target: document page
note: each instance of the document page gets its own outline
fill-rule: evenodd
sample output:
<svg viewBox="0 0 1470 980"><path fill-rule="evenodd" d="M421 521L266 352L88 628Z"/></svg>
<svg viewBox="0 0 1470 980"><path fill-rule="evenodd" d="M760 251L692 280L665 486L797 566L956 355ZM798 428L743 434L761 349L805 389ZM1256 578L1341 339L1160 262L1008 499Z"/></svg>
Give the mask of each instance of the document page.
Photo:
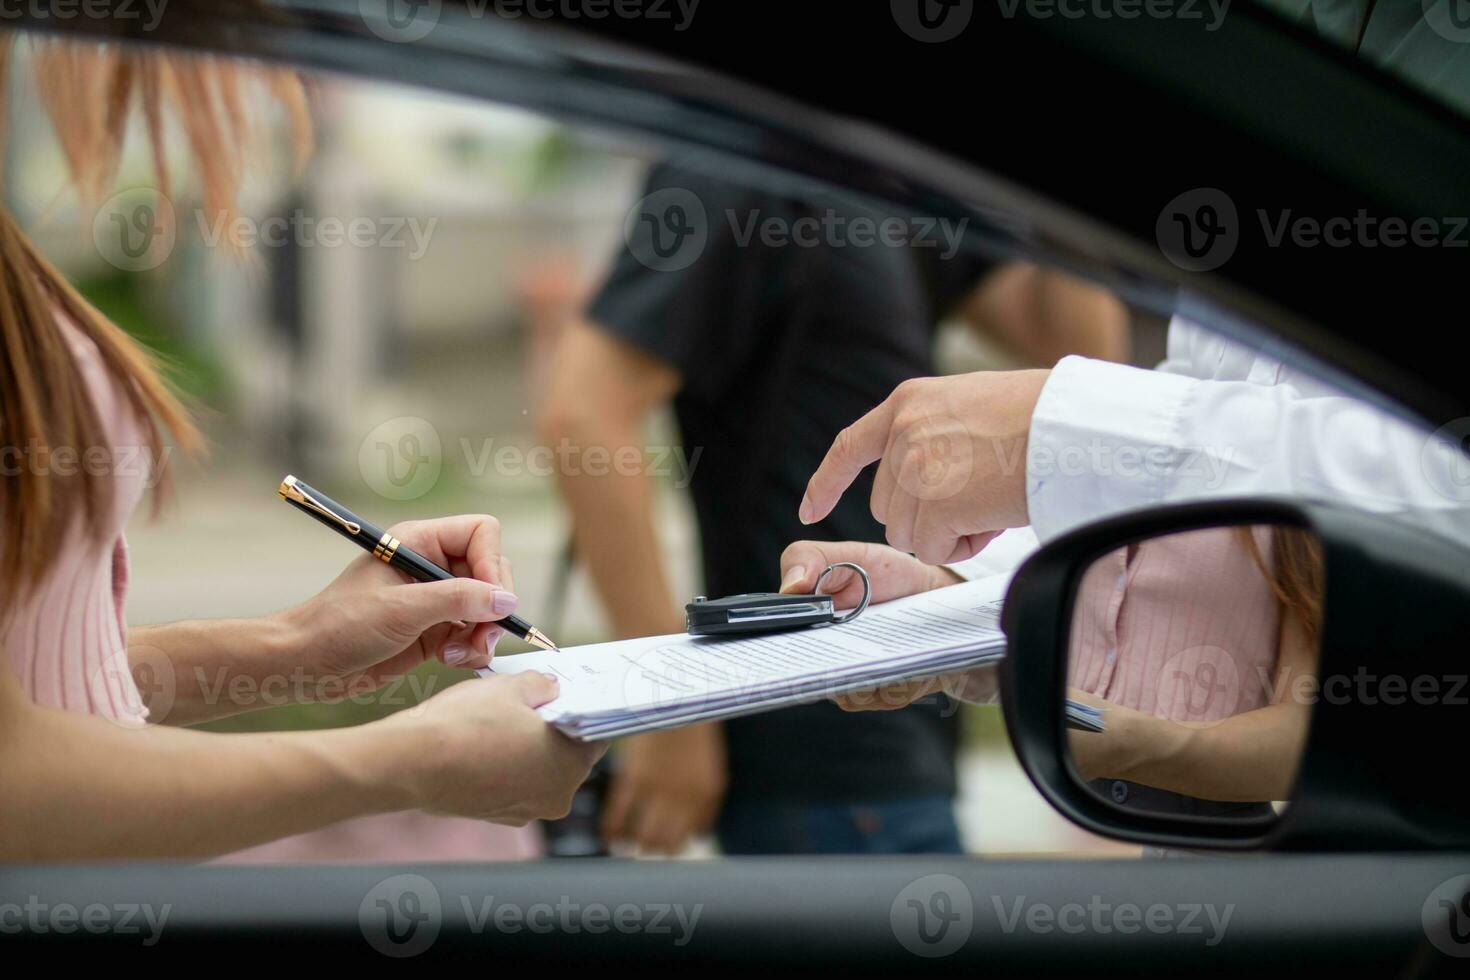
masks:
<svg viewBox="0 0 1470 980"><path fill-rule="evenodd" d="M1009 575L1000 575L875 605L849 624L740 637L695 637L682 633L495 658L487 673L511 674L534 669L555 676L560 682L560 697L541 709L544 717L570 733L588 737L605 737L764 710L877 684L953 671L1000 657L1005 645L997 620Z"/></svg>

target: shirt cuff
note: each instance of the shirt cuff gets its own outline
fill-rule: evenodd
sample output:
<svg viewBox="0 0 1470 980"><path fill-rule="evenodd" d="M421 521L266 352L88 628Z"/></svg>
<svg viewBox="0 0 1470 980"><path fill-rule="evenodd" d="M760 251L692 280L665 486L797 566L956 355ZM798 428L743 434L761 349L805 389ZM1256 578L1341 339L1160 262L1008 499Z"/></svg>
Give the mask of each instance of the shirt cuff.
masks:
<svg viewBox="0 0 1470 980"><path fill-rule="evenodd" d="M1081 524L1160 502L1186 450L1181 444L1181 422L1186 405L1199 382L1195 379L1070 355L1056 365L1042 391L1031 423L1026 464L1028 510L1038 539L1045 541Z"/></svg>

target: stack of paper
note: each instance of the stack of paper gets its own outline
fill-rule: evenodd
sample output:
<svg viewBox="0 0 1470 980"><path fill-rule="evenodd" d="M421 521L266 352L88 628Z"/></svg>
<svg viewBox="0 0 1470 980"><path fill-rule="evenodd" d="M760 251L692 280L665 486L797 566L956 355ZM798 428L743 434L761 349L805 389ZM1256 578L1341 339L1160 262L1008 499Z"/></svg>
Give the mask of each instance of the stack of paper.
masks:
<svg viewBox="0 0 1470 980"><path fill-rule="evenodd" d="M1105 727L1101 710L1088 704L1068 699L1065 706L1067 724L1069 728L1095 733L1104 731Z"/></svg>
<svg viewBox="0 0 1470 980"><path fill-rule="evenodd" d="M874 605L852 622L828 627L736 637L660 636L498 658L488 670L501 675L535 669L558 677L561 696L541 709L543 716L573 738L596 740L760 712L907 679L950 673L1000 659L1006 642L997 622L1008 576L1001 575Z"/></svg>
<svg viewBox="0 0 1470 980"><path fill-rule="evenodd" d="M1009 575L1000 575L874 605L850 624L734 638L695 637L684 634L644 638L497 658L484 674L512 674L533 670L556 676L560 683L560 697L540 709L542 716L572 738L593 741L756 713L912 679L941 675L997 661L1004 655L1005 639L997 621Z"/></svg>

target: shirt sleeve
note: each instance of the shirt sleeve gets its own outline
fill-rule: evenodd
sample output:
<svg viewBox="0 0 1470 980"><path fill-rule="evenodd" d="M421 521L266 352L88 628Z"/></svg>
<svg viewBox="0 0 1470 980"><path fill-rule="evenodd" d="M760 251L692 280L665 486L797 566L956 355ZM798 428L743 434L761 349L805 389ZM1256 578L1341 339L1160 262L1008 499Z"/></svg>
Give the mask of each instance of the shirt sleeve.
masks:
<svg viewBox="0 0 1470 980"><path fill-rule="evenodd" d="M1042 541L1083 523L1138 508L1204 498L1280 495L1322 500L1399 518L1470 545L1470 477L1459 449L1357 399L1338 395L1304 396L1289 384L1270 386L1241 381L1204 380L1072 356L1060 361L1043 389L1031 424L1027 463L1027 495L1032 526Z"/></svg>

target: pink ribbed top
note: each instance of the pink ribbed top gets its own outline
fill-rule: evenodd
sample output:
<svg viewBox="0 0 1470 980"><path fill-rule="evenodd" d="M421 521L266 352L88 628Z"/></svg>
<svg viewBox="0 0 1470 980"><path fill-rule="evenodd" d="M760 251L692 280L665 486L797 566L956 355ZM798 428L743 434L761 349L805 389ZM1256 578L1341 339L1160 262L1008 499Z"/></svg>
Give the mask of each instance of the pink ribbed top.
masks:
<svg viewBox="0 0 1470 980"><path fill-rule="evenodd" d="M1267 579L1234 528L1173 534L1108 554L1094 564L1083 577L1074 611L1069 684L1122 706L1176 721L1213 721L1268 705L1280 640L1281 606ZM1253 531L1260 554L1268 561L1272 552L1270 529L1258 528Z"/></svg>
<svg viewBox="0 0 1470 980"><path fill-rule="evenodd" d="M0 646L27 693L39 704L101 715L126 723L141 724L147 713L128 667L123 607L128 578L128 560L123 531L147 484L149 455L139 422L120 383L108 373L93 342L64 319L61 323L109 441L105 464L114 484L112 504L98 536L87 531L79 516L54 551L45 580L11 611L0 630ZM2 460L6 466L58 466L34 455L19 455ZM94 452L91 465L103 464L104 457ZM79 457L88 448L76 447Z"/></svg>

